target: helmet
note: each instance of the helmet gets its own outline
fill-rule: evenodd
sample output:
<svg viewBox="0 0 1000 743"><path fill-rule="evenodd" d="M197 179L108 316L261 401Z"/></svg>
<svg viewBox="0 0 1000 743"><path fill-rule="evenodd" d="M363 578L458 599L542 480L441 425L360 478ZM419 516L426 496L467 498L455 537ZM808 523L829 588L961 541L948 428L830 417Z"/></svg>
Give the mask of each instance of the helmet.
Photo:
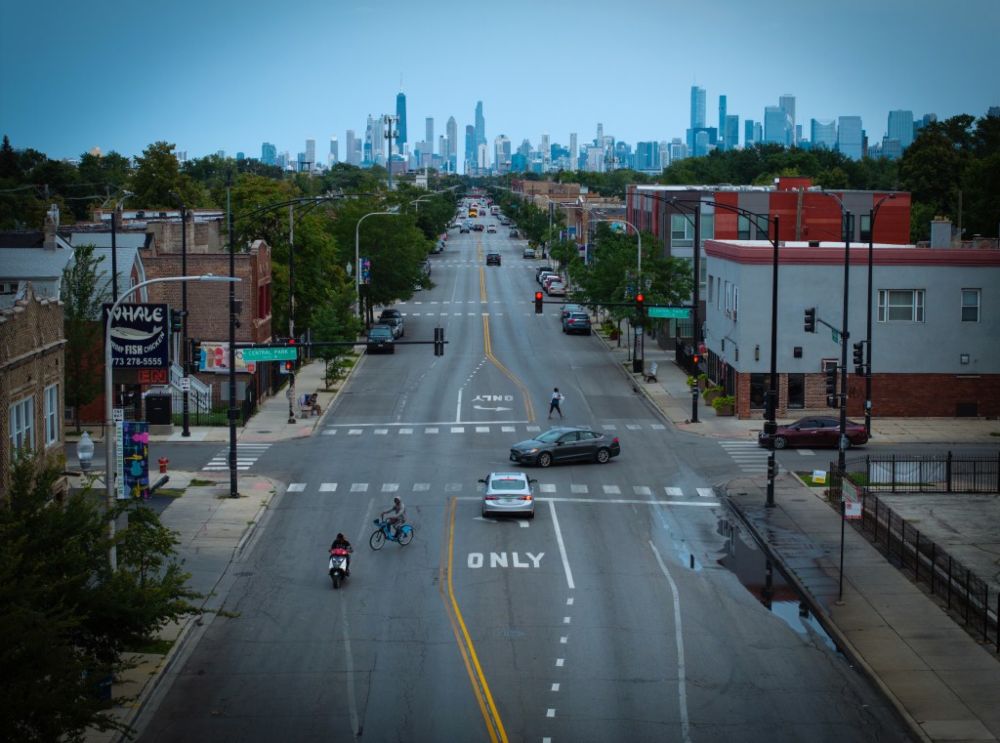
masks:
<svg viewBox="0 0 1000 743"><path fill-rule="evenodd" d="M393 498L394 503L398 503L397 504L401 502L401 499L397 496Z"/></svg>
<svg viewBox="0 0 1000 743"><path fill-rule="evenodd" d="M338 533L336 537L337 540L344 540L345 538L343 534L342 533Z"/></svg>

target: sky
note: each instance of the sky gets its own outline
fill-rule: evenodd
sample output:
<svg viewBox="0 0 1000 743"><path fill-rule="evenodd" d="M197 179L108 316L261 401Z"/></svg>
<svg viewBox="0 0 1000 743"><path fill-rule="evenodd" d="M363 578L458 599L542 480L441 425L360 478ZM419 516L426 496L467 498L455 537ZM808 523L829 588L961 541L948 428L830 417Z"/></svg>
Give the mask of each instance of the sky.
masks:
<svg viewBox="0 0 1000 743"><path fill-rule="evenodd" d="M689 125L691 85L706 88L708 126L718 125L718 95L728 95L728 113L740 116L740 141L745 118L762 121L764 108L788 92L796 96L796 121L809 137L809 120L859 114L871 142L882 139L890 109L907 109L944 118L963 113L979 116L1000 103L1000 0L712 0L620 0L613 2L546 0L286 0L174 0L168 4L133 0L4 0L0 5L0 134L8 135L15 149L34 148L53 158L74 158L96 147L134 157L152 142L166 140L194 159L222 150L259 158L263 140L296 157L308 137L317 140L317 160L325 161L331 135L338 137L342 159L347 128L363 136L367 116L395 112L396 93L405 92L410 143L423 138L425 116L435 118L435 141L452 115L458 124L459 160L463 159L465 125L473 123L476 101L483 100L487 142L504 133L516 148L525 137L535 146L546 132L553 143L568 145L571 131L581 145L594 138L600 122L605 134L627 142L681 138Z"/></svg>

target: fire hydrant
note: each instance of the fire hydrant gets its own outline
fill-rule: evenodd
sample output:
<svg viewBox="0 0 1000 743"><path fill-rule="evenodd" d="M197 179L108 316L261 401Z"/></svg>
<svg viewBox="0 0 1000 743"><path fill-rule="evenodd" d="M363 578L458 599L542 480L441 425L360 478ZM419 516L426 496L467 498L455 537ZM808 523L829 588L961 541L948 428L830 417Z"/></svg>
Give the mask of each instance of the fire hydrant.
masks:
<svg viewBox="0 0 1000 743"><path fill-rule="evenodd" d="M165 457L160 457L158 460L159 468L159 472L164 475L167 471L167 466L169 462L169 459Z"/></svg>

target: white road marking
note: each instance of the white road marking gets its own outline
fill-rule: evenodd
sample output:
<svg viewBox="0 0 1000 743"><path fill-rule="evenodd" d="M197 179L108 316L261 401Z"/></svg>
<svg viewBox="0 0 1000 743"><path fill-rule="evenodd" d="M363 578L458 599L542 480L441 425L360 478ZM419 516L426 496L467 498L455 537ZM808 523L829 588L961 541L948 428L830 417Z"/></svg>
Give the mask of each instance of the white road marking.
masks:
<svg viewBox="0 0 1000 743"><path fill-rule="evenodd" d="M361 435L363 430L359 429L349 429L347 434L353 436L357 435Z"/></svg>
<svg viewBox="0 0 1000 743"><path fill-rule="evenodd" d="M568 599L567 597L566 605L573 605L574 603L574 599L573 597L569 597Z"/></svg>
<svg viewBox="0 0 1000 743"><path fill-rule="evenodd" d="M402 435L410 435L414 432L412 428L402 428L400 429L399 430L399 434Z"/></svg>
<svg viewBox="0 0 1000 743"><path fill-rule="evenodd" d="M660 500L614 499L601 499L558 497L545 497L535 499L539 501L546 501L552 503L578 503L624 505L664 505L682 507L714 507L719 505L719 501L706 501Z"/></svg>
<svg viewBox="0 0 1000 743"><path fill-rule="evenodd" d="M305 490L306 484L304 483L293 483L289 484L286 492L302 492Z"/></svg>
<svg viewBox="0 0 1000 743"><path fill-rule="evenodd" d="M798 453L803 456L815 456L815 452L813 450L807 449L800 449L799 448Z"/></svg>
<svg viewBox="0 0 1000 743"><path fill-rule="evenodd" d="M381 492L386 493L393 492L397 492L399 488L398 483L383 483L381 488Z"/></svg>
<svg viewBox="0 0 1000 743"><path fill-rule="evenodd" d="M429 491L430 487L430 483L414 483L413 488L413 492L422 492Z"/></svg>
<svg viewBox="0 0 1000 743"><path fill-rule="evenodd" d="M711 488L696 488L697 492L700 497L707 498L714 498L715 496L714 490Z"/></svg>
<svg viewBox="0 0 1000 743"><path fill-rule="evenodd" d="M352 483L350 488L350 492L367 492L368 488L368 483Z"/></svg>
<svg viewBox="0 0 1000 743"><path fill-rule="evenodd" d="M548 708L546 713L546 717L549 718L554 718L557 711L553 708Z"/></svg>
<svg viewBox="0 0 1000 743"><path fill-rule="evenodd" d="M336 492L338 484L334 482L335 483L321 483L319 490L321 492Z"/></svg>
<svg viewBox="0 0 1000 743"><path fill-rule="evenodd" d="M519 522L518 520L519 527L524 528L528 528L531 526L530 525L529 521L525 520L520 520Z"/></svg>
<svg viewBox="0 0 1000 743"><path fill-rule="evenodd" d="M616 495L621 493L619 486L615 485L603 485L603 492L608 495Z"/></svg>
<svg viewBox="0 0 1000 743"><path fill-rule="evenodd" d="M633 491L636 496L648 496L652 495L651 489L647 486L633 486Z"/></svg>
<svg viewBox="0 0 1000 743"><path fill-rule="evenodd" d="M539 486L539 492L553 493L557 491L556 485L552 483L544 483Z"/></svg>
<svg viewBox="0 0 1000 743"><path fill-rule="evenodd" d="M321 433L321 435L330 436L334 435L337 433L337 429L333 429L327 428L329 429L324 429Z"/></svg>
<svg viewBox="0 0 1000 743"><path fill-rule="evenodd" d="M345 657L345 677L347 689L348 704L352 730L356 738L360 730L360 725L354 687L355 682L354 675L354 664L350 638L351 634L347 616L347 601L341 601L341 623Z"/></svg>
<svg viewBox="0 0 1000 743"><path fill-rule="evenodd" d="M463 389L459 387L458 393L456 409L456 416L455 420L456 422L461 420L461 410Z"/></svg>
<svg viewBox="0 0 1000 743"><path fill-rule="evenodd" d="M617 426L613 424L605 424L601 426L603 430L612 431L613 431L617 430Z"/></svg>
<svg viewBox="0 0 1000 743"><path fill-rule="evenodd" d="M568 642L568 636L561 636L560 639L560 644L567 644Z"/></svg>
<svg viewBox="0 0 1000 743"><path fill-rule="evenodd" d="M550 511L560 553L569 590L574 590L575 586L564 543L559 524L554 502L549 500Z"/></svg>
<svg viewBox="0 0 1000 743"><path fill-rule="evenodd" d="M589 492L589 487L585 484L571 484L571 492L577 494L585 494Z"/></svg>
<svg viewBox="0 0 1000 743"><path fill-rule="evenodd" d="M541 429L541 427L537 425L530 425L526 426L526 431L531 432L539 432Z"/></svg>
<svg viewBox="0 0 1000 743"><path fill-rule="evenodd" d="M462 483L445 483L445 492L460 492L462 489Z"/></svg>
<svg viewBox="0 0 1000 743"><path fill-rule="evenodd" d="M551 691L554 692L558 692L560 689L560 684L558 683L553 683L551 687Z"/></svg>
<svg viewBox="0 0 1000 743"><path fill-rule="evenodd" d="M683 496L682 489L677 487L664 487L667 496L674 497L679 497Z"/></svg>
<svg viewBox="0 0 1000 743"><path fill-rule="evenodd" d="M657 424L655 423L650 426L652 430L665 430L666 426L662 424Z"/></svg>
<svg viewBox="0 0 1000 743"><path fill-rule="evenodd" d="M649 543L661 570L667 579L672 593L678 663L678 689L682 739L686 743L690 743L690 726L688 714L686 694L686 674L682 624L678 589L656 546L650 539Z"/></svg>
<svg viewBox="0 0 1000 743"><path fill-rule="evenodd" d="M641 426L637 424L626 424L626 428L629 430L641 430Z"/></svg>
<svg viewBox="0 0 1000 743"><path fill-rule="evenodd" d="M561 658L557 658L555 663L556 667L564 667L565 661L565 659Z"/></svg>
<svg viewBox="0 0 1000 743"><path fill-rule="evenodd" d="M501 426L501 432L506 433L512 433L516 430L514 426L510 426L504 425L506 426Z"/></svg>
<svg viewBox="0 0 1000 743"><path fill-rule="evenodd" d="M565 616L563 619L563 624L570 624L571 622L571 617L569 616Z"/></svg>
<svg viewBox="0 0 1000 743"><path fill-rule="evenodd" d="M452 434L453 433L464 433L465 429L464 426L452 426L450 430Z"/></svg>
<svg viewBox="0 0 1000 743"><path fill-rule="evenodd" d="M476 433L489 433L490 431L490 427L488 426L476 426L475 429Z"/></svg>
<svg viewBox="0 0 1000 743"><path fill-rule="evenodd" d="M425 434L438 434L439 432L439 428L437 427L427 427L423 430Z"/></svg>
<svg viewBox="0 0 1000 743"><path fill-rule="evenodd" d="M381 429L374 429L373 433L376 435L387 435L388 433L388 429L384 428L379 428Z"/></svg>

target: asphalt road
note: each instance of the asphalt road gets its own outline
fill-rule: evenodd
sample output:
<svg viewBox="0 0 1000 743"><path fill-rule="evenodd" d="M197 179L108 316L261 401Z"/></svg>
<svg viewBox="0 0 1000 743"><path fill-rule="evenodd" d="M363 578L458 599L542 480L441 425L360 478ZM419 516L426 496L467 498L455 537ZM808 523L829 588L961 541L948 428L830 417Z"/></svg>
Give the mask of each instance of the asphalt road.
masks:
<svg viewBox="0 0 1000 743"><path fill-rule="evenodd" d="M452 234L446 253L433 257L435 287L404 304L407 339L430 339L439 324L450 342L443 357L433 357L429 346L400 346L394 355L366 356L316 437L271 447L253 467L288 480L288 490L276 498L226 596L227 615L212 618L188 654L172 687L145 726L142 740L609 741L892 741L909 739L887 704L807 623L790 623L768 610L721 561L733 551L733 535L713 488L743 466L719 443L674 431L637 395L594 338L561 334L557 313L533 314L534 270L504 233ZM548 395L555 385L565 394L565 423L588 425L620 438L623 455L606 465L580 464L528 469L538 481L534 520L483 520L476 481L490 471L511 469L508 445L546 427ZM373 520L397 493L404 499L417 536L406 548L392 543L375 553L366 545ZM356 544L350 580L335 592L326 575L326 548L339 530ZM485 267L484 247L502 251L503 265Z"/></svg>

